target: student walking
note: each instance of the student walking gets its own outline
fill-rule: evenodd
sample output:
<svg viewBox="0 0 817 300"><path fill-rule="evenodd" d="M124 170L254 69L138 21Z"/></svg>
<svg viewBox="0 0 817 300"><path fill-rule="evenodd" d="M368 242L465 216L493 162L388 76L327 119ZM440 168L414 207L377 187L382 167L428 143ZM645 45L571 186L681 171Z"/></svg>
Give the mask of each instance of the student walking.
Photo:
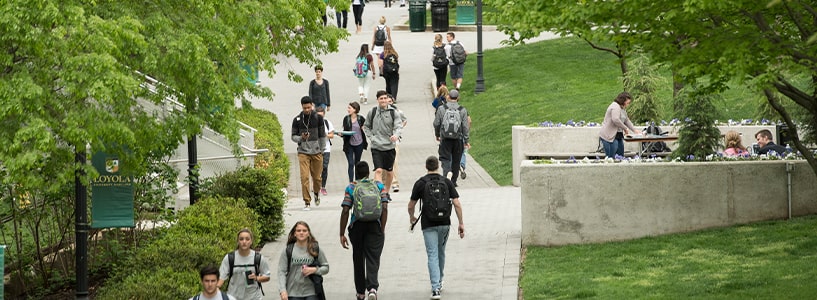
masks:
<svg viewBox="0 0 817 300"><path fill-rule="evenodd" d="M457 216L458 222L458 236L463 239L465 233L462 209L458 194L452 182L438 173L439 163L437 157L431 156L426 159L426 166L427 174L416 181L413 188L408 205L409 214L412 231L418 220L415 216L415 206L418 201L422 201L420 215L421 224L428 261L428 268L431 286L431 299L441 299L441 292L444 275L445 259L446 255L445 251L451 223L450 218L452 206Z"/></svg>
<svg viewBox="0 0 817 300"><path fill-rule="evenodd" d="M313 106L312 99L308 96L304 96L301 100L302 111L293 119L291 131L292 132L291 139L298 145L297 150L300 170L300 174L302 197L305 204L304 210L310 210L310 185L314 194L314 199L316 206L320 205L320 199L319 190L321 186L320 180L323 166L323 154L326 141L325 126L323 121L323 117L313 112Z"/></svg>
<svg viewBox="0 0 817 300"><path fill-rule="evenodd" d="M359 103L363 104L367 104L370 87L370 83L376 78L376 72L374 66L375 66L373 57L369 52L368 44L362 44L359 52L355 59L355 64L354 73L358 80Z"/></svg>
<svg viewBox="0 0 817 300"><path fill-rule="evenodd" d="M393 166L396 155L395 145L400 138L402 130L402 121L395 109L389 105L389 96L386 91L381 90L377 92L378 106L374 108L368 113L367 120L363 128L366 136L371 145L372 158L375 171L375 178L379 179L386 184L386 192L391 186Z"/></svg>
<svg viewBox="0 0 817 300"><path fill-rule="evenodd" d="M466 60L467 54L462 43L456 40L454 32L448 32L446 36L447 42L448 42L445 47L448 58L449 58L450 74L452 81L454 89L460 90L464 71L464 64Z"/></svg>
<svg viewBox="0 0 817 300"><path fill-rule="evenodd" d="M356 25L356 32L354 33L358 34L362 32L362 16L366 2L363 0L354 0L352 1L352 5L355 27Z"/></svg>
<svg viewBox="0 0 817 300"><path fill-rule="evenodd" d="M378 56L384 51L384 46L387 41L391 42L391 32L390 27L385 24L386 20L385 16L381 16L379 20L379 24L374 27L372 41L371 46L373 44L372 53ZM383 74L381 71L381 77Z"/></svg>
<svg viewBox="0 0 817 300"><path fill-rule="evenodd" d="M325 118L325 109L322 107L318 107L316 110L318 115L322 117L324 121L324 125L326 136L326 140L325 147L323 153L323 159L321 177L321 187L320 191L321 195L327 195L326 185L328 173L328 169L329 163L331 156L331 141L334 137L334 133L335 129L333 125L329 120Z"/></svg>
<svg viewBox="0 0 817 300"><path fill-rule="evenodd" d="M347 107L347 114L342 121L343 131L350 134L343 134L343 151L346 157L348 166L347 165L348 178L350 183L354 182L355 166L361 159L362 152L368 148L368 143L362 129L366 121L366 120L363 116L359 115L360 109L360 105L356 102L351 102Z"/></svg>
<svg viewBox="0 0 817 300"><path fill-rule="evenodd" d="M318 242L311 233L311 229L307 223L303 221L298 221L292 228L289 233L286 247L279 257L278 270L278 287L281 300L310 300L325 299L325 295L321 295L315 288L313 282L309 277L314 275L325 276L329 271L329 265L323 251L321 251Z"/></svg>
<svg viewBox="0 0 817 300"><path fill-rule="evenodd" d="M449 61L445 46L443 43L441 34L435 34L433 46L432 51L432 65L434 70L436 81L436 87L439 89L441 85L444 85L446 80L446 76L448 72L449 65Z"/></svg>
<svg viewBox="0 0 817 300"><path fill-rule="evenodd" d="M355 173L356 182L351 183L345 190L340 221L340 242L343 249L348 249L350 241L352 246L354 280L357 299L376 300L379 287L378 274L381 256L384 244L384 234L388 217L388 202L387 191L383 183L369 179L369 165L364 160L356 164ZM348 240L346 236L348 222Z"/></svg>
<svg viewBox="0 0 817 300"><path fill-rule="evenodd" d="M226 293L219 290L218 285L219 275L219 271L216 267L209 265L201 268L199 272L203 291L201 293L190 298L189 300L208 300L212 299L217 300L236 300L236 298Z"/></svg>
<svg viewBox="0 0 817 300"><path fill-rule="evenodd" d="M391 95L394 102L397 103L397 95L399 84L399 55L393 47L391 41L385 41L384 50L379 56L380 60L381 72L386 82L386 92Z"/></svg>
<svg viewBox="0 0 817 300"><path fill-rule="evenodd" d="M336 15L337 27L346 29L348 24L348 18L349 4L348 1L345 7L337 7L336 10Z"/></svg>
<svg viewBox="0 0 817 300"><path fill-rule="evenodd" d="M227 290L229 294L240 300L262 300L262 293L261 283L269 281L271 273L266 258L252 249L253 241L253 236L250 230L245 228L239 231L237 238L237 249L224 256L219 269L220 277L218 283L219 289L227 280L229 285Z"/></svg>
<svg viewBox="0 0 817 300"><path fill-rule="evenodd" d="M393 173L391 185L392 189L390 190L395 193L399 192L400 189L399 184L399 177L398 173L399 159L400 149L399 145L402 139L398 139L398 140L395 144L395 156L392 173ZM390 105L399 115L404 129L407 124L407 118L404 112L399 109L394 103L394 99L389 94L390 98Z"/></svg>
<svg viewBox="0 0 817 300"><path fill-rule="evenodd" d="M323 67L319 65L314 68L316 78L310 81L308 95L312 100L316 108L317 107L325 106L327 113L330 109L331 105L330 91L329 86L329 81L323 77Z"/></svg>
<svg viewBox="0 0 817 300"><path fill-rule="evenodd" d="M452 173L451 179L455 187L457 186L457 179L459 175L460 169L456 164L461 161L461 157L465 147L470 147L469 138L469 118L467 110L458 104L459 94L458 90L450 90L448 98L448 102L438 107L433 123L436 139L440 142L438 151L443 172L447 178L450 171Z"/></svg>

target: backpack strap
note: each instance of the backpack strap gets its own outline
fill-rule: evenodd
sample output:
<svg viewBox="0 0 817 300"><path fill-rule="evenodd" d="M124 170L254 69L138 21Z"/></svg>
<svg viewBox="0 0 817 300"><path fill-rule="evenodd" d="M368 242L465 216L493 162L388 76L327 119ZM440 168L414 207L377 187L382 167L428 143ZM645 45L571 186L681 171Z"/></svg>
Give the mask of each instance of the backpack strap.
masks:
<svg viewBox="0 0 817 300"><path fill-rule="evenodd" d="M235 266L235 251L232 251L227 254L228 258L228 264L229 268L228 278L227 283L228 281L228 286L231 279L233 272L233 270Z"/></svg>
<svg viewBox="0 0 817 300"><path fill-rule="evenodd" d="M198 300L200 299L200 295L202 294L195 294L197 295L193 296L192 300Z"/></svg>
<svg viewBox="0 0 817 300"><path fill-rule="evenodd" d="M220 290L221 297L222 295L222 300L230 300L228 294L225 292L221 292ZM262 293L263 295L263 290ZM199 299L194 299L197 300Z"/></svg>
<svg viewBox="0 0 817 300"><path fill-rule="evenodd" d="M257 277L260 273L261 254L260 253L256 251L255 254L254 259L254 263L255 273ZM261 282L257 280L255 280L258 286L262 293L262 296L265 296Z"/></svg>

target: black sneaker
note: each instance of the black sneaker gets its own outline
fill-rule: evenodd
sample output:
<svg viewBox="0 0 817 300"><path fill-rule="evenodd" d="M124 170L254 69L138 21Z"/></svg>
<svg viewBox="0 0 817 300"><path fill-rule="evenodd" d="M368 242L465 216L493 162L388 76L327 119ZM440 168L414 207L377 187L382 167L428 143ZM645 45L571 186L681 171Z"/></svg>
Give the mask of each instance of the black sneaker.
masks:
<svg viewBox="0 0 817 300"><path fill-rule="evenodd" d="M465 171L465 168L463 167L461 167L460 174L460 178L462 179L466 179L467 175Z"/></svg>
<svg viewBox="0 0 817 300"><path fill-rule="evenodd" d="M316 192L315 194L314 192L315 197L314 199L316 206L319 206L321 202L320 198L320 194Z"/></svg>
<svg viewBox="0 0 817 300"><path fill-rule="evenodd" d="M441 291L438 289L433 291L432 292L430 299L441 299Z"/></svg>

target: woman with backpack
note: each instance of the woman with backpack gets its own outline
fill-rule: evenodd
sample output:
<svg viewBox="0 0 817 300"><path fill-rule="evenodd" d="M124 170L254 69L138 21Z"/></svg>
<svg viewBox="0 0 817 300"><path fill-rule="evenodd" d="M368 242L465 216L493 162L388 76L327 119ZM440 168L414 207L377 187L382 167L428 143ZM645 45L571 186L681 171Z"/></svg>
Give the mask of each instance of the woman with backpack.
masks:
<svg viewBox="0 0 817 300"><path fill-rule="evenodd" d="M325 295L322 295L322 291L316 290L316 285L310 277L315 275L320 276L326 275L329 271L329 265L323 251L321 251L318 243L312 234L309 225L303 221L298 221L292 228L289 233L285 250L280 255L278 267L278 286L280 298L290 300L310 300L325 299Z"/></svg>
<svg viewBox="0 0 817 300"><path fill-rule="evenodd" d="M379 25L375 26L373 31L372 46L372 53L376 55L380 55L384 50L384 46L386 42L391 42L390 27L386 25L385 26L386 20L385 16L381 16L379 20ZM383 76L382 72L380 76Z"/></svg>
<svg viewBox="0 0 817 300"><path fill-rule="evenodd" d="M364 117L359 115L360 109L360 105L356 102L351 102L347 107L348 115L344 117L342 123L344 132L352 132L352 134L343 134L343 152L345 153L348 165L348 177L350 183L354 182L355 166L361 160L362 152L369 146L361 128L363 127L366 121Z"/></svg>
<svg viewBox="0 0 817 300"><path fill-rule="evenodd" d="M266 259L251 248L253 244L253 236L251 231L245 228L239 231L237 238L237 249L224 256L219 269L220 277L217 285L220 288L227 280L228 286L227 293L240 300L261 300L263 293L261 286L261 282L266 282L270 280L270 270Z"/></svg>
<svg viewBox="0 0 817 300"><path fill-rule="evenodd" d="M368 99L367 101L371 81L376 78L376 74L373 63L373 57L369 52L368 44L361 44L360 50L355 59L355 66L354 73L358 80L358 88L360 100L358 101L362 104L368 104ZM371 80L369 78L369 73L371 73Z"/></svg>
<svg viewBox="0 0 817 300"><path fill-rule="evenodd" d="M445 83L449 65L449 63L445 49L445 46L442 41L442 34L435 34L433 46L432 57L432 63L434 71L436 78L436 87L439 89L441 85Z"/></svg>
<svg viewBox="0 0 817 300"><path fill-rule="evenodd" d="M391 41L385 41L383 53L379 54L381 70L381 74L384 78L386 82L386 86L385 91L392 96L394 103L397 103L398 97L397 97L399 81L399 64L398 59L399 57L396 51L393 47Z"/></svg>

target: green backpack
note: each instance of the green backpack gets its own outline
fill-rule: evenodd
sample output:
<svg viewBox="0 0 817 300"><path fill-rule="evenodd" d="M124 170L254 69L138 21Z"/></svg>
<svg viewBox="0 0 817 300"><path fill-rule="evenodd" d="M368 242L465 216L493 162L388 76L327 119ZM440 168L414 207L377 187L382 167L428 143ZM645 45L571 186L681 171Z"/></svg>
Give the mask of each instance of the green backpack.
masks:
<svg viewBox="0 0 817 300"><path fill-rule="evenodd" d="M382 212L382 208L380 192L376 182L368 180L362 180L356 184L353 193L353 214L355 217L355 221L375 221L380 219Z"/></svg>

